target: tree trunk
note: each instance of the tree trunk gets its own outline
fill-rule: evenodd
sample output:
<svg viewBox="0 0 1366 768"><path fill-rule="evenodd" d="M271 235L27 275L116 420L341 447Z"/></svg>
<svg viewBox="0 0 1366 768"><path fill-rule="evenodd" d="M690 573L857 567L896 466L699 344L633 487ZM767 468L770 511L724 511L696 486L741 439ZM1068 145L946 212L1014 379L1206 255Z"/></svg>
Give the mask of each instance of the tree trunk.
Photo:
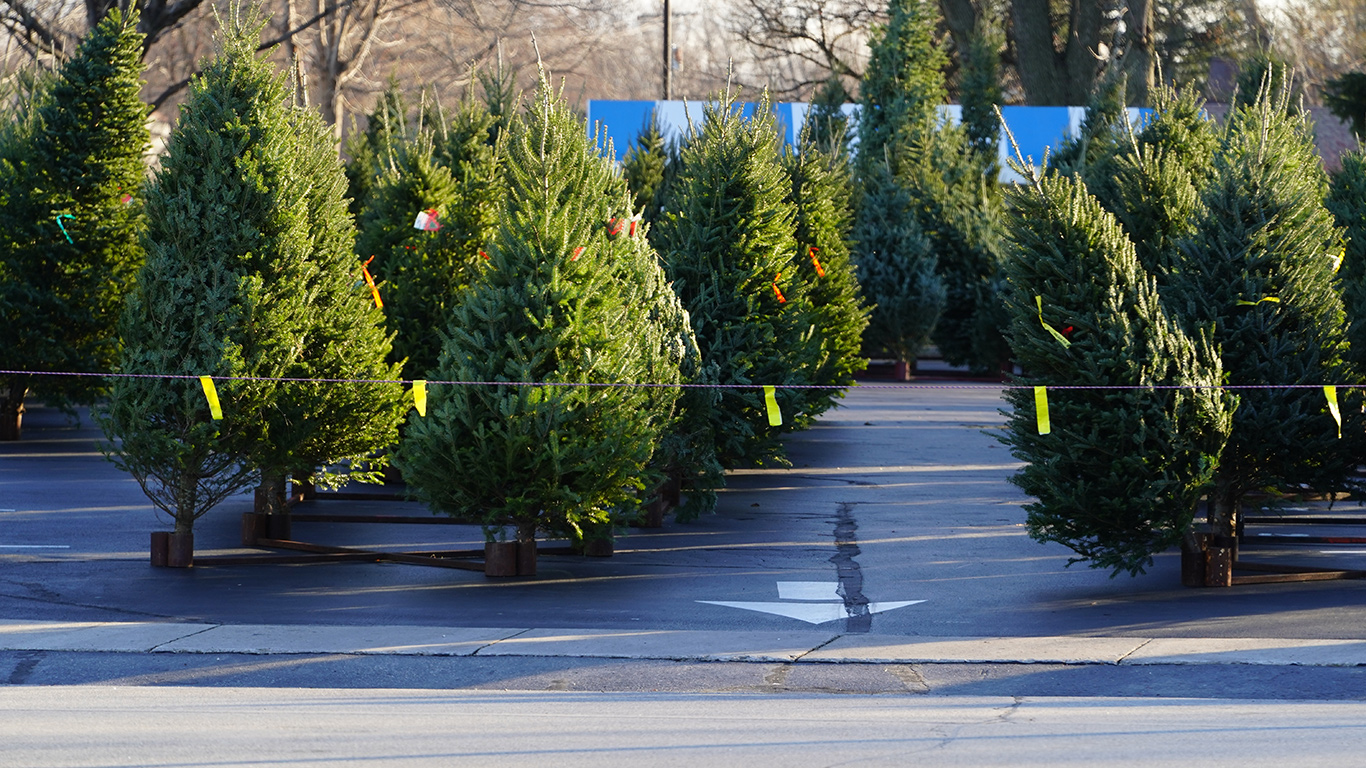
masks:
<svg viewBox="0 0 1366 768"><path fill-rule="evenodd" d="M4 400L0 402L0 441L15 441L20 439L22 428L22 417L26 410L24 404L28 389L29 375L9 377Z"/></svg>
<svg viewBox="0 0 1366 768"><path fill-rule="evenodd" d="M1097 57L1105 8L1093 0L1071 0L1066 34L1055 34L1051 20L1049 0L1015 0L1012 4L1013 34L1018 69L1027 104L1035 106L1081 106L1088 102L1100 69ZM1059 53L1054 44L1055 38L1064 40L1064 49Z"/></svg>
<svg viewBox="0 0 1366 768"><path fill-rule="evenodd" d="M972 0L940 0L940 8L944 21L950 32L954 45L960 56L967 50L976 32L978 12L976 7Z"/></svg>
<svg viewBox="0 0 1366 768"><path fill-rule="evenodd" d="M272 471L263 471L260 483L255 493L255 502L256 512L262 514L279 514L287 512L286 479L284 473Z"/></svg>
<svg viewBox="0 0 1366 768"><path fill-rule="evenodd" d="M1211 535L1216 538L1230 539L1235 537L1240 496L1228 478L1221 473L1216 475L1214 491L1209 504L1208 520Z"/></svg>
<svg viewBox="0 0 1366 768"><path fill-rule="evenodd" d="M1122 64L1127 76L1128 106L1147 107L1148 93L1154 84L1155 72L1152 30L1153 26L1153 9L1152 0L1129 0L1124 19L1127 30Z"/></svg>

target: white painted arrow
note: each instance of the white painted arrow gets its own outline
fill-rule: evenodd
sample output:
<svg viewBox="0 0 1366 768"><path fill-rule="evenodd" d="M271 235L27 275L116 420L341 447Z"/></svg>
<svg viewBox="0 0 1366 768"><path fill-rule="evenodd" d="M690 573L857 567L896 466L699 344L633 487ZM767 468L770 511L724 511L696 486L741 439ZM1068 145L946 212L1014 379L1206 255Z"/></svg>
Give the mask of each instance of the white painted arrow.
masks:
<svg viewBox="0 0 1366 768"><path fill-rule="evenodd" d="M854 612L844 605L838 583L814 582L776 582L780 600L808 601L804 602L762 602L712 601L700 600L696 602L765 613L787 617L815 624L819 624L852 616ZM866 611L870 614L875 614L925 602L925 600L868 603Z"/></svg>
<svg viewBox="0 0 1366 768"><path fill-rule="evenodd" d="M763 602L707 601L696 601L702 603L772 614L800 620L813 624L818 624L845 618L853 614L841 603L797 603ZM868 604L868 614L875 614L919 603L926 600L913 600L911 601L877 602Z"/></svg>

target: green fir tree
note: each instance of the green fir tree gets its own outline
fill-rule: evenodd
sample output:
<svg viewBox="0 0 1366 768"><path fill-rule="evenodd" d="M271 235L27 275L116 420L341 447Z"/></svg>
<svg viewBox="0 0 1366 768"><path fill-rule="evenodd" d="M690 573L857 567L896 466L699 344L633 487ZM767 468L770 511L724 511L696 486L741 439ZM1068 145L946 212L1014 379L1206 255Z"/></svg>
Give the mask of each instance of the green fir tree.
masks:
<svg viewBox="0 0 1366 768"><path fill-rule="evenodd" d="M576 538L592 535L636 512L644 488L660 478L649 469L657 446L672 429L682 363L690 346L684 315L642 233L632 236L615 225L630 207L629 189L544 77L527 116L508 126L506 205L490 249L490 268L456 307L435 376L442 381L501 382L505 384L434 385L427 416L410 421L397 461L415 494L435 510L483 524L490 539L505 527L514 528L519 541L532 541L537 531Z"/></svg>
<svg viewBox="0 0 1366 768"><path fill-rule="evenodd" d="M628 149L622 163L623 174L633 194L633 210L641 214L645 223L654 224L659 218L663 205L665 171L669 160L669 155L656 112L652 110L635 142Z"/></svg>
<svg viewBox="0 0 1366 768"><path fill-rule="evenodd" d="M867 367L867 359L861 355L863 333L871 310L863 299L851 257L853 189L845 154L821 150L818 127L808 121L799 151L787 150L782 159L790 184L798 255L797 276L807 283L816 336L821 345L822 357L809 376L814 385L846 387L854 384L854 375ZM834 405L842 390L814 389L807 392L808 402L801 411L816 416Z"/></svg>
<svg viewBox="0 0 1366 768"><path fill-rule="evenodd" d="M364 132L353 131L344 149L348 159L344 168L348 183L347 195L350 200L350 211L358 219L368 204L369 197L377 179L384 171L392 166L396 148L408 135L408 110L400 82L396 76L391 76L368 118Z"/></svg>
<svg viewBox="0 0 1366 768"><path fill-rule="evenodd" d="M111 332L144 254L137 240L142 223L143 153L148 146L147 107L140 99L142 39L136 10L126 13L111 11L83 40L75 52L24 108L33 114L16 116L16 129L6 138L11 145L0 211L4 232L0 239L0 322L6 336L0 352L0 369L95 373L111 371L118 356L117 336ZM73 404L92 402L106 387L100 377L0 375L0 439L19 439L25 399L30 389L45 401L70 412Z"/></svg>
<svg viewBox="0 0 1366 768"><path fill-rule="evenodd" d="M148 198L147 260L122 319L122 371L148 377L117 380L102 426L111 439L111 458L139 481L155 503L174 517L177 531L190 532L195 519L250 478L258 479L267 512L282 512L285 477L342 463L362 471L369 454L393 441L404 409L399 383L318 383L312 379L393 380L399 372L384 362L389 346L379 313L361 287L353 250L354 233L344 196L346 181L320 118L290 106L284 80L255 55L263 22L256 10L244 15L235 5L219 28L216 57L195 80ZM158 375L214 376L223 418L214 421L197 383Z"/></svg>
<svg viewBox="0 0 1366 768"><path fill-rule="evenodd" d="M1328 410L1323 386L1352 380L1347 364L1346 315L1334 284L1334 266L1341 253L1341 238L1324 203L1328 183L1311 139L1307 115L1291 108L1289 91L1263 88L1255 100L1234 110L1228 118L1210 186L1204 194L1195 234L1182 244L1184 255L1179 276L1169 277L1163 300L1181 314L1189 328L1211 328L1229 385L1270 387L1239 391L1240 402L1215 481L1209 518L1216 535L1232 536L1244 494L1271 485L1304 483L1324 491L1340 486L1352 462ZM1360 393L1356 389L1338 392L1345 436L1360 433Z"/></svg>
<svg viewBox="0 0 1366 768"><path fill-rule="evenodd" d="M1354 381L1366 380L1366 149L1359 145L1356 149L1343 155L1341 159L1342 168L1332 177L1330 191L1325 203L1344 235L1344 250L1336 264L1336 276L1348 322L1349 357L1354 369Z"/></svg>
<svg viewBox="0 0 1366 768"><path fill-rule="evenodd" d="M501 185L498 164L491 152L479 154L463 166L451 167L437 163L432 133L424 131L397 149L394 165L378 179L371 200L362 217L358 253L364 261L375 257L374 274L379 281L389 329L395 333L392 358L403 363L406 378L422 378L437 365L444 330L455 303L486 267L486 245L496 225ZM434 210L441 228L433 231L414 228L417 215Z"/></svg>
<svg viewBox="0 0 1366 768"><path fill-rule="evenodd" d="M818 87L812 97L803 128L807 135L806 141L826 153L839 155L847 161L849 153L849 144L852 137L849 118L844 114L843 107L852 100L840 77L834 73Z"/></svg>
<svg viewBox="0 0 1366 768"><path fill-rule="evenodd" d="M1011 481L1037 500L1027 505L1029 532L1035 540L1060 542L1093 567L1139 574L1152 562L1152 556L1178 542L1188 529L1230 427L1231 401L1216 388L1222 379L1218 356L1203 339L1188 337L1164 311L1151 278L1142 269L1121 227L1075 177L1054 175L1012 193L1011 252L1007 265L1012 349L1025 374L1005 396L1012 407L1004 441L1026 465ZM1049 429L1043 429L1035 386L1045 386ZM1098 389L1051 389L1058 385Z"/></svg>
<svg viewBox="0 0 1366 768"><path fill-rule="evenodd" d="M724 466L782 461L781 433L809 425L808 395L798 387L809 384L821 357L820 340L816 337L808 284L800 276L789 180L780 162L778 136L766 94L750 119L743 119L729 93L717 104L707 106L702 127L682 150L678 179L672 187L664 218L653 233L666 269L688 312L705 364L715 365L721 385L753 385L754 389L726 389L719 403L686 413L685 420L712 431L717 455ZM771 425L759 385L795 386L799 388L776 390L775 399L782 414L782 425Z"/></svg>

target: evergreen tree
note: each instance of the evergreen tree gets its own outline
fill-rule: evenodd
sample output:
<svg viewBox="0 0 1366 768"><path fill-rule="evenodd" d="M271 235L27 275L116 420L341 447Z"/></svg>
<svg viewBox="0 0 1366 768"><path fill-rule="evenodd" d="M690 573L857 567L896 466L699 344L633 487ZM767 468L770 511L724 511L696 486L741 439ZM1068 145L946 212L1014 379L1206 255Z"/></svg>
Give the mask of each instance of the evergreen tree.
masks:
<svg viewBox="0 0 1366 768"><path fill-rule="evenodd" d="M857 172L860 188L856 230L857 258L862 286L874 305L867 336L870 346L884 348L912 369L921 346L926 343L945 305L946 287L938 275L932 230L927 232L906 166L925 159L925 142L940 124L936 106L947 101L942 71L946 58L933 39L933 12L918 0L891 0L887 25L874 28L870 41L871 56L860 87L859 147Z"/></svg>
<svg viewBox="0 0 1366 768"><path fill-rule="evenodd" d="M1242 391L1231 434L1215 478L1210 517L1216 534L1230 536L1236 523L1240 499L1248 491L1278 483L1307 483L1322 490L1339 486L1349 463L1319 386L1349 381L1344 309L1333 284L1333 265L1343 246L1323 201L1328 184L1310 137L1307 115L1290 109L1289 92L1263 89L1253 103L1236 108L1228 118L1211 185L1204 194L1195 234L1182 244L1184 256L1179 276L1170 276L1163 300L1182 314L1189 328L1212 328L1229 385L1271 387ZM1359 434L1360 394L1353 389L1340 392L1343 434ZM1312 384L1299 390L1280 387Z"/></svg>
<svg viewBox="0 0 1366 768"><path fill-rule="evenodd" d="M376 256L374 274L381 280L389 330L396 334L391 358L402 363L408 378L422 378L436 366L442 343L441 336L455 302L485 268L484 248L496 224L500 185L497 162L490 149L456 168L437 164L432 134L424 131L397 149L394 165L379 178L369 205L363 213L358 251L364 261ZM419 212L435 210L442 228L433 232L414 228L414 219Z"/></svg>
<svg viewBox="0 0 1366 768"><path fill-rule="evenodd" d="M1154 112L1139 133L1129 141L1129 149L1110 164L1113 169L1112 182L1106 186L1114 193L1114 199L1105 204L1117 217L1134 244L1139 262L1157 281L1160 291L1165 290L1172 276L1181 274L1183 257L1178 243L1194 234L1197 217L1201 209L1200 194L1209 182L1214 153L1218 142L1212 123L1201 114L1201 103L1191 94L1178 95L1171 86L1159 85L1150 92ZM1175 318L1186 325L1180 311L1169 306Z"/></svg>
<svg viewBox="0 0 1366 768"><path fill-rule="evenodd" d="M962 121L972 148L985 167L984 174L992 182L1000 176L998 163L1000 124L996 109L1003 101L1000 73L1000 51L1004 45L1004 36L997 20L987 13L981 13L978 18L977 26L962 59L962 71L959 85Z"/></svg>
<svg viewBox="0 0 1366 768"><path fill-rule="evenodd" d="M690 345L683 313L644 237L620 232L610 223L630 208L629 189L544 77L527 117L509 125L506 206L490 249L491 267L455 308L436 374L442 380L510 383L506 385L436 386L426 417L411 421L397 460L416 495L438 511L478 521L492 537L498 528L513 526L520 541L531 541L537 530L576 538L609 525L638 502L656 445L671 428L680 367Z"/></svg>
<svg viewBox="0 0 1366 768"><path fill-rule="evenodd" d="M1344 251L1337 266L1336 276L1348 322L1347 331L1349 358L1355 370L1353 380L1359 381L1366 377L1366 150L1360 144L1356 149L1343 155L1341 170L1332 177L1330 192L1325 203L1344 235Z"/></svg>
<svg viewBox="0 0 1366 768"><path fill-rule="evenodd" d="M854 374L865 369L868 361L860 355L863 332L868 323L869 308L863 300L851 258L852 200L853 190L845 155L823 151L819 145L820 128L809 121L803 131L800 151L786 150L782 160L792 189L789 200L795 212L795 235L799 257L796 275L807 284L816 336L821 344L821 361L810 372L811 383L828 386L853 386ZM816 416L834 405L842 390L809 390L803 412Z"/></svg>
<svg viewBox="0 0 1366 768"><path fill-rule="evenodd" d="M1141 574L1155 554L1177 542L1187 530L1229 430L1232 402L1216 388L1222 376L1218 356L1202 339L1190 339L1164 311L1151 278L1145 274L1120 226L1076 178L1055 175L1014 192L1010 230L1013 252L1007 263L1012 349L1026 373L1006 395L1013 408L1003 440L1026 465L1011 481L1038 500L1026 506L1030 535L1037 540L1061 542L1094 567ZM1101 387L1045 391L1051 431L1042 428L1034 386ZM1106 389L1115 386L1179 388L1175 389Z"/></svg>
<svg viewBox="0 0 1366 768"><path fill-rule="evenodd" d="M936 273L932 244L919 225L910 195L904 186L898 183L887 165L877 166L862 163L855 233L858 243L857 267L861 287L873 306L865 336L865 348L887 350L897 360L912 366L921 347L929 343L929 335L943 309L946 291L943 282Z"/></svg>
<svg viewBox="0 0 1366 768"><path fill-rule="evenodd" d="M396 147L408 136L407 107L400 83L396 76L391 76L368 118L364 132L352 132L345 149L348 160L345 166L350 212L359 219L366 207L377 177L392 166Z"/></svg>
<svg viewBox="0 0 1366 768"><path fill-rule="evenodd" d="M194 82L148 200L147 259L123 317L121 370L149 377L118 379L102 427L121 442L110 448L114 461L135 476L156 504L175 517L177 531L189 532L195 519L256 474L269 512L281 511L285 476L346 461L359 470L369 453L393 441L402 410L399 384L324 384L309 379L396 379L396 367L383 364L389 346L380 326L381 316L358 287L351 221L344 202L345 179L320 118L289 107L285 81L254 55L264 23L255 11L243 18L236 6L220 26L216 57ZM223 418L209 422L204 395L186 381L159 378L163 374L216 377Z"/></svg>
<svg viewBox="0 0 1366 768"><path fill-rule="evenodd" d="M1112 182L1117 158L1131 147L1126 102L1126 77L1122 70L1111 66L1097 83L1078 134L1066 139L1049 161L1050 167L1062 173L1081 177L1089 191L1109 210L1116 205L1116 192Z"/></svg>
<svg viewBox="0 0 1366 768"><path fill-rule="evenodd" d="M742 119L729 93L719 104L707 107L701 131L683 149L678 179L672 187L664 221L655 230L667 272L688 311L704 362L715 365L721 385L807 385L821 357L820 341L816 338L807 284L800 278L789 181L779 161L778 136L765 94L750 120ZM760 390L728 389L715 406L688 413L685 417L711 425L718 457L724 466L782 460L780 433L809 424L806 395L801 389L778 389L775 397L783 416L782 426L771 426Z"/></svg>
<svg viewBox="0 0 1366 768"><path fill-rule="evenodd" d="M140 99L142 40L136 11L109 13L87 36L32 103L25 105L36 114L16 117L21 124L6 139L11 145L0 212L5 234L0 239L0 325L7 337L0 347L0 368L11 370L109 372L118 356L117 340L111 332L143 255L136 240L142 223L141 189L145 172L142 155L148 144L147 107ZM30 387L48 403L70 410L72 403L91 402L103 389L103 380L92 377L42 377L0 376L0 439L19 439L25 397Z"/></svg>
<svg viewBox="0 0 1366 768"><path fill-rule="evenodd" d="M847 161L849 153L850 131L849 119L843 111L844 105L852 101L839 76L833 74L818 87L813 95L803 128L803 132L808 132L807 141L822 152L839 155Z"/></svg>
<svg viewBox="0 0 1366 768"><path fill-rule="evenodd" d="M622 164L622 171L633 195L633 211L641 213L644 223L653 224L658 220L662 209L665 171L669 156L656 113L652 110L634 144L628 149Z"/></svg>

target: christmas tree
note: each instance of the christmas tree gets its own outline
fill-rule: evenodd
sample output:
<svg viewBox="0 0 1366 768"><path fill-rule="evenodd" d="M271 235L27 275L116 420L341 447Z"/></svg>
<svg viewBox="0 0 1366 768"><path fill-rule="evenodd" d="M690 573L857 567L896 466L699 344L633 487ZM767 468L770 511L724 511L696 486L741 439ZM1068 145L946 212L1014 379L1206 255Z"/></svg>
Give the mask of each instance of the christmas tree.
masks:
<svg viewBox="0 0 1366 768"><path fill-rule="evenodd" d="M451 310L465 290L485 268L484 248L496 222L497 165L491 156L483 167L449 167L436 163L433 135L425 130L398 148L393 166L380 176L362 217L358 253L365 262L375 257L374 274L380 280L389 329L396 333L392 358L402 363L408 378L422 378L436 366L442 343L441 337ZM421 214L436 217L439 230L415 229L414 220Z"/></svg>
<svg viewBox="0 0 1366 768"><path fill-rule="evenodd" d="M1321 387L1353 380L1347 364L1346 316L1332 279L1343 244L1323 203L1328 183L1311 139L1307 115L1290 107L1288 91L1263 88L1255 100L1231 112L1193 236L1184 241L1180 273L1169 276L1163 302L1180 312L1189 328L1211 328L1229 385L1269 387L1239 391L1240 402L1215 480L1210 517L1215 535L1232 536L1242 498L1247 492L1275 484L1305 484L1323 490L1340 486L1351 463ZM1360 419L1359 390L1338 392L1340 417L1352 423ZM1361 427L1348 423L1340 434L1358 434Z"/></svg>
<svg viewBox="0 0 1366 768"><path fill-rule="evenodd" d="M682 150L678 177L671 189L665 217L654 232L667 271L688 312L705 363L715 365L721 385L754 385L753 389L726 389L717 405L685 414L685 420L706 422L714 435L717 455L724 466L780 461L783 451L778 439L782 432L808 425L807 394L800 389L776 389L775 396L783 424L772 424L759 385L805 386L821 358L820 340L816 338L808 285L800 276L789 180L780 163L777 134L766 94L748 121L741 116L729 93L719 103L707 106L702 128Z"/></svg>
<svg viewBox="0 0 1366 768"><path fill-rule="evenodd" d="M845 387L854 384L854 374L867 368L867 359L861 356L862 334L868 323L870 309L863 300L851 258L852 200L853 190L845 155L823 151L819 145L819 130L809 121L804 129L800 151L785 151L782 162L792 188L789 200L795 212L795 235L799 257L796 275L807 284L816 336L822 348L822 358L809 374L812 384ZM807 402L800 410L814 416L832 407L842 390L807 390Z"/></svg>
<svg viewBox="0 0 1366 768"><path fill-rule="evenodd" d="M401 85L397 77L391 76L368 118L365 130L361 132L352 131L344 151L349 158L344 168L348 183L347 195L350 200L350 212L359 219L366 207L377 177L393 164L395 149L408 135L407 108Z"/></svg>
<svg viewBox="0 0 1366 768"><path fill-rule="evenodd" d="M658 220L662 209L664 193L664 178L669 156L656 113L652 110L635 142L628 150L622 164L623 173L633 195L634 210L642 214L644 222L651 225Z"/></svg>
<svg viewBox="0 0 1366 768"><path fill-rule="evenodd" d="M507 127L506 206L489 249L490 268L455 308L435 376L442 380L498 384L434 385L426 417L411 421L396 460L415 494L437 511L482 523L491 540L504 527L514 528L519 541L532 541L537 531L579 539L633 513L652 477L650 465L657 444L672 429L680 366L690 347L683 313L643 235L623 228L631 206L629 189L544 77L527 116Z"/></svg>
<svg viewBox="0 0 1366 768"><path fill-rule="evenodd" d="M357 286L360 271L353 254L353 230L344 200L345 178L320 119L290 106L284 80L254 54L264 23L254 11L243 17L235 5L219 32L216 57L195 80L148 200L149 222L143 241L149 257L122 319L122 371L148 376L117 380L103 425L109 437L122 440L109 448L117 464L133 474L156 504L175 517L177 532L189 532L194 520L256 473L267 512L282 512L285 476L345 462L361 470L368 454L393 441L402 411L401 388L395 383L320 383L309 379L397 379L397 368L383 363L389 346L369 294ZM189 381L161 378L164 374L214 377L212 400Z"/></svg>
<svg viewBox="0 0 1366 768"><path fill-rule="evenodd" d="M852 101L839 76L833 74L818 87L813 95L803 128L807 142L826 153L839 155L847 162L851 137L849 121L843 110L844 105Z"/></svg>
<svg viewBox="0 0 1366 768"><path fill-rule="evenodd" d="M922 341L930 334L946 360L982 371L998 368L1005 348L993 297L999 265L1001 204L994 175L994 157L976 151L965 129L942 120L937 108L946 101L945 57L935 41L934 31L938 18L933 5L911 0L898 0L890 5L888 24L873 33L870 62L863 81L860 127L859 173L863 189L862 208L878 202L895 204L901 197L884 187L891 182L905 188L905 210L863 211L857 230L861 243L859 259L864 286L875 303L870 339L894 352L908 367ZM929 248L924 250L887 248L881 241L889 236L868 228L910 213ZM928 267L917 264L877 264L873 262L907 258L928 261ZM931 321L924 328L904 325L912 317ZM936 273L940 284L906 276ZM900 340L885 333L906 333ZM884 276L893 282L879 285Z"/></svg>
<svg viewBox="0 0 1366 768"><path fill-rule="evenodd" d="M1332 176L1330 191L1325 203L1344 235L1344 251L1336 272L1336 276L1348 322L1349 357L1355 369L1353 379L1359 381L1366 378L1366 151L1359 145L1356 149L1343 155L1341 170Z"/></svg>
<svg viewBox="0 0 1366 768"><path fill-rule="evenodd" d="M1004 441L1027 466L1011 480L1037 501L1027 505L1029 532L1036 540L1061 542L1094 567L1141 574L1154 555L1180 540L1188 528L1229 429L1232 404L1217 388L1222 374L1218 356L1203 339L1190 339L1164 311L1151 278L1143 271L1121 227L1076 178L1055 175L1012 193L1011 241L1014 249L1007 264L1011 343L1015 358L1027 373L1006 394L1012 408Z"/></svg>
<svg viewBox="0 0 1366 768"><path fill-rule="evenodd" d="M147 107L140 99L142 36L137 30L137 13L112 11L91 31L33 101L23 106L36 114L16 118L27 123L9 136L14 159L9 165L0 215L6 232L0 241L0 321L6 336L0 355L0 368L32 371L101 372L110 371L118 355L117 337L111 332L144 254L136 241L143 220L141 194L145 168L141 157L148 144ZM95 377L33 377L21 374L0 377L0 440L19 438L25 397L30 388L48 403L70 411L73 403L90 403L104 388L103 380ZM22 135L25 146L14 146Z"/></svg>

